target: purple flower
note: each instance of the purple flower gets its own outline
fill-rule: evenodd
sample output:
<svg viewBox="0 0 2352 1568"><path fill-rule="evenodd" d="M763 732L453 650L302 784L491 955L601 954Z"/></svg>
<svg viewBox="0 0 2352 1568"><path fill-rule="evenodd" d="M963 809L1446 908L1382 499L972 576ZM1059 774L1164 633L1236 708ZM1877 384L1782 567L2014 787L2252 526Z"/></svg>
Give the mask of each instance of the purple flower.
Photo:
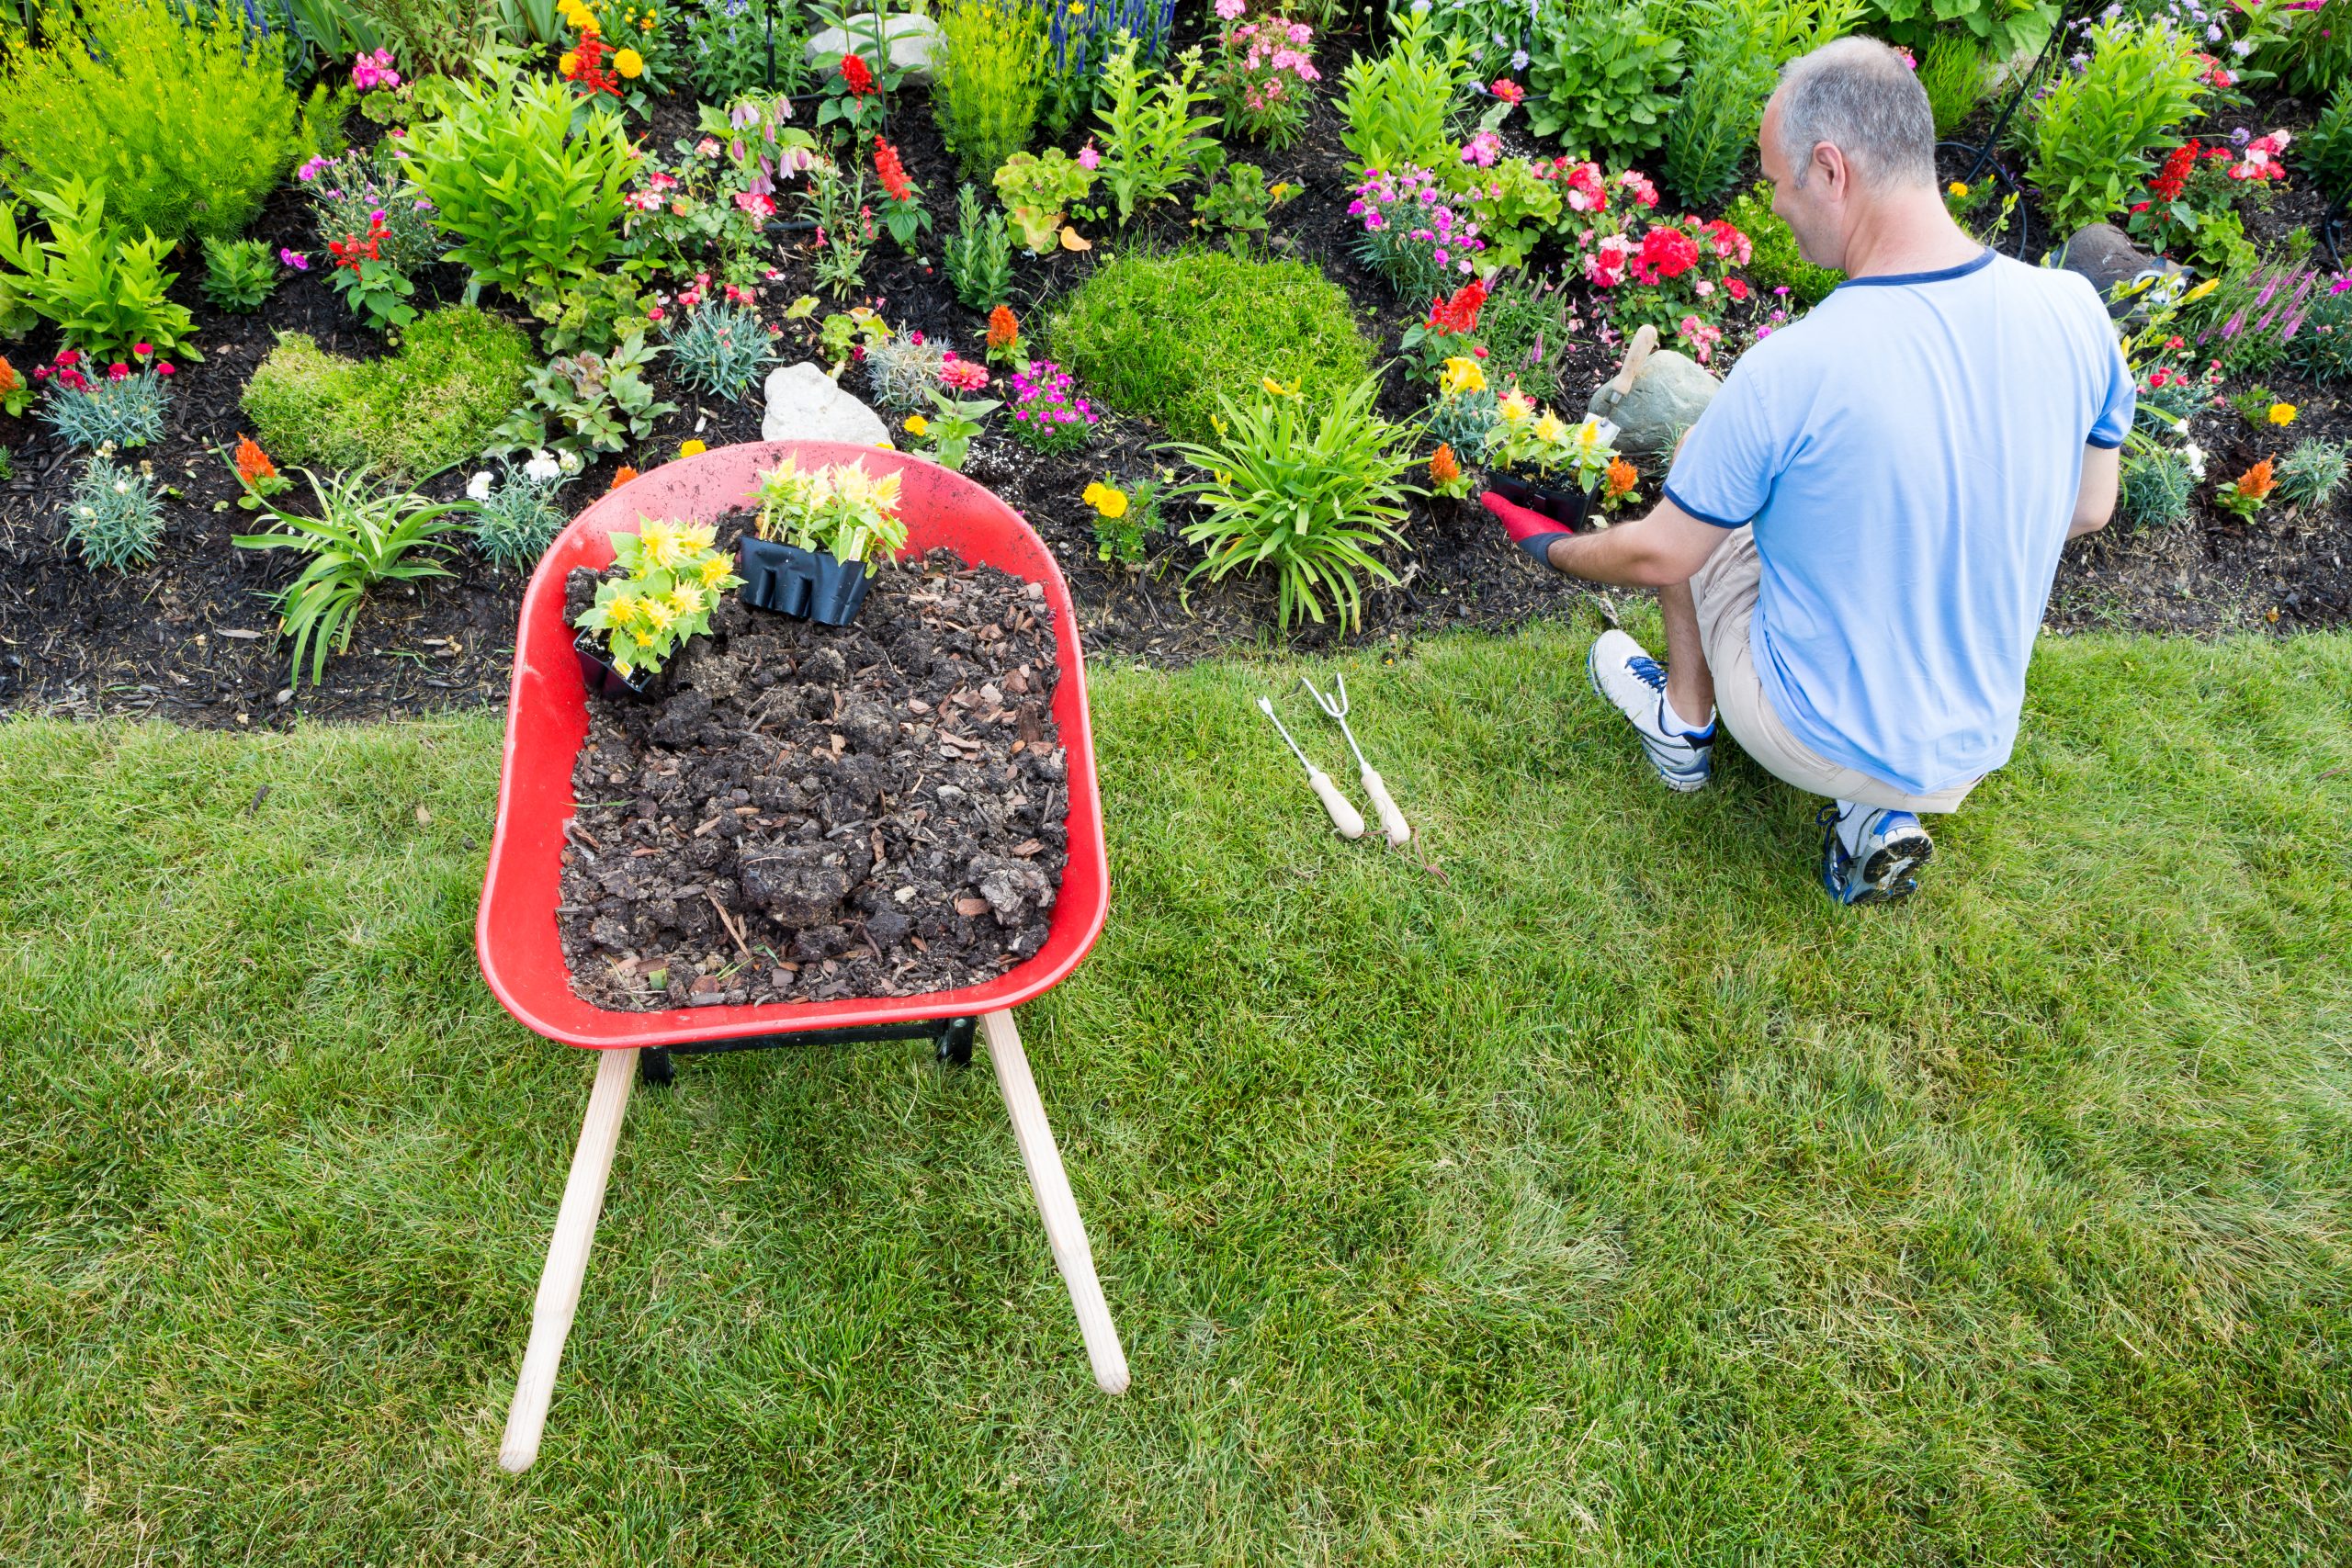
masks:
<svg viewBox="0 0 2352 1568"><path fill-rule="evenodd" d="M279 259L284 265L299 271L307 271L310 264L306 255L288 248L280 247Z"/></svg>

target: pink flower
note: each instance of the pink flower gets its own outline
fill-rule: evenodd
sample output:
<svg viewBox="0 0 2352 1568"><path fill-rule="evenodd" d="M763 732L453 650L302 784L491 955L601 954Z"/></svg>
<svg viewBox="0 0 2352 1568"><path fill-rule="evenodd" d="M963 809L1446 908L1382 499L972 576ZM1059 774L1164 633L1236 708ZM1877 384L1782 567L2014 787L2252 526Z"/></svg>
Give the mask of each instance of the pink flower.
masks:
<svg viewBox="0 0 2352 1568"><path fill-rule="evenodd" d="M657 322L664 319L665 311L661 306L657 305L648 308L647 316L649 321Z"/></svg>
<svg viewBox="0 0 2352 1568"><path fill-rule="evenodd" d="M167 361L158 365L155 369L158 375L168 377L175 373L175 367Z"/></svg>
<svg viewBox="0 0 2352 1568"><path fill-rule="evenodd" d="M1240 17L1246 9L1246 0L1217 0L1215 7L1216 15L1222 19L1231 21Z"/></svg>
<svg viewBox="0 0 2352 1568"><path fill-rule="evenodd" d="M774 215L776 209L774 202L769 197L752 192L740 192L734 197L734 202L741 210L756 219L763 221Z"/></svg>
<svg viewBox="0 0 2352 1568"><path fill-rule="evenodd" d="M982 366L950 356L942 367L939 378L944 386L958 390L972 391L986 388L989 375Z"/></svg>
<svg viewBox="0 0 2352 1568"><path fill-rule="evenodd" d="M134 344L133 352L136 356L143 359L153 355L153 348L151 344L142 341Z"/></svg>
<svg viewBox="0 0 2352 1568"><path fill-rule="evenodd" d="M299 271L307 271L310 264L305 254L282 247L279 254L280 260L283 265Z"/></svg>
<svg viewBox="0 0 2352 1568"><path fill-rule="evenodd" d="M1310 26L1303 22L1292 22L1287 28L1287 35L1292 44L1304 48L1311 41L1312 30Z"/></svg>
<svg viewBox="0 0 2352 1568"><path fill-rule="evenodd" d="M706 136L697 142L695 150L698 154L707 158L713 158L718 156L720 150L719 144L712 138Z"/></svg>
<svg viewBox="0 0 2352 1568"><path fill-rule="evenodd" d="M1099 165L1102 157L1091 138L1089 141L1079 152L1076 160L1080 166L1090 171L1095 170ZM1234 0L1234 4L1238 4L1240 0Z"/></svg>

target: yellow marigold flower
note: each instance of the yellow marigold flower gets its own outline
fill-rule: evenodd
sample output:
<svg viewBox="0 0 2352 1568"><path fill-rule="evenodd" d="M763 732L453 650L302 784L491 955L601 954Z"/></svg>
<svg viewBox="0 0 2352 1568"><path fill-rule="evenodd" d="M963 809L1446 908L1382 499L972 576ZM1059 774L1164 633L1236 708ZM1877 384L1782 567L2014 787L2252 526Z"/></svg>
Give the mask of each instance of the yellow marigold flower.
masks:
<svg viewBox="0 0 2352 1568"><path fill-rule="evenodd" d="M1475 358L1468 356L1453 356L1444 362L1440 382L1442 392L1450 395L1483 389L1487 385L1482 367Z"/></svg>
<svg viewBox="0 0 2352 1568"><path fill-rule="evenodd" d="M1129 509L1129 498L1122 490L1099 481L1089 486L1083 494L1083 499L1102 516L1114 521L1124 516Z"/></svg>
<svg viewBox="0 0 2352 1568"><path fill-rule="evenodd" d="M2272 404L2267 411L2268 421L2276 425L2283 426L2292 423L2300 412L2296 405L2282 401Z"/></svg>
<svg viewBox="0 0 2352 1568"><path fill-rule="evenodd" d="M1948 195L1956 199L1963 199L1970 194L1970 187L1965 182L1954 181L1948 187Z"/></svg>
<svg viewBox="0 0 2352 1568"><path fill-rule="evenodd" d="M614 54L615 70L624 78L634 80L642 74L644 62L641 55L633 48L622 48Z"/></svg>
<svg viewBox="0 0 2352 1568"><path fill-rule="evenodd" d="M575 51L566 51L559 58L559 73L567 79L576 74L580 59Z"/></svg>
<svg viewBox="0 0 2352 1568"><path fill-rule="evenodd" d="M903 423L903 428L910 434L920 438L927 435L929 429L929 423L926 417L919 413L915 413L907 417Z"/></svg>
<svg viewBox="0 0 2352 1568"><path fill-rule="evenodd" d="M689 457L702 454L707 450L707 445L699 439L690 439L681 444L678 454L682 457Z"/></svg>

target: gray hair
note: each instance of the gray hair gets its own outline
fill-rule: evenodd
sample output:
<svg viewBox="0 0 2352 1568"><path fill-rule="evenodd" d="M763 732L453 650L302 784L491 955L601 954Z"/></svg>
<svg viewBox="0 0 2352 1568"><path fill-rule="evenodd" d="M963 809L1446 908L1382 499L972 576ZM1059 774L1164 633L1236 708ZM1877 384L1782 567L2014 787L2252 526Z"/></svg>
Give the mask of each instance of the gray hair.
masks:
<svg viewBox="0 0 2352 1568"><path fill-rule="evenodd" d="M1894 49L1875 39L1848 36L1790 62L1783 69L1780 89L1779 140L1799 186L1804 184L1814 147L1825 141L1839 148L1862 186L1877 187L1897 185L1933 186L1935 132L1928 100L1915 73Z"/></svg>

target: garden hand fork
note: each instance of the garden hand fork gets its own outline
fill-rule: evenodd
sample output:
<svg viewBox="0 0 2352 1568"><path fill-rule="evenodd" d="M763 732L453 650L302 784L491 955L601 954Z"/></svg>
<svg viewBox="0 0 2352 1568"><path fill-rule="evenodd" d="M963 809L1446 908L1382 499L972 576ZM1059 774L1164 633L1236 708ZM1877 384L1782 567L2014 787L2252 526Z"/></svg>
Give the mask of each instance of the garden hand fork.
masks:
<svg viewBox="0 0 2352 1568"><path fill-rule="evenodd" d="M1385 789L1384 780L1364 757L1346 721L1350 707L1343 675L1335 675L1336 700L1325 696L1303 675L1301 681L1322 711L1338 723L1360 765L1360 782L1375 807L1390 847L1402 847L1410 841L1411 830Z"/></svg>

